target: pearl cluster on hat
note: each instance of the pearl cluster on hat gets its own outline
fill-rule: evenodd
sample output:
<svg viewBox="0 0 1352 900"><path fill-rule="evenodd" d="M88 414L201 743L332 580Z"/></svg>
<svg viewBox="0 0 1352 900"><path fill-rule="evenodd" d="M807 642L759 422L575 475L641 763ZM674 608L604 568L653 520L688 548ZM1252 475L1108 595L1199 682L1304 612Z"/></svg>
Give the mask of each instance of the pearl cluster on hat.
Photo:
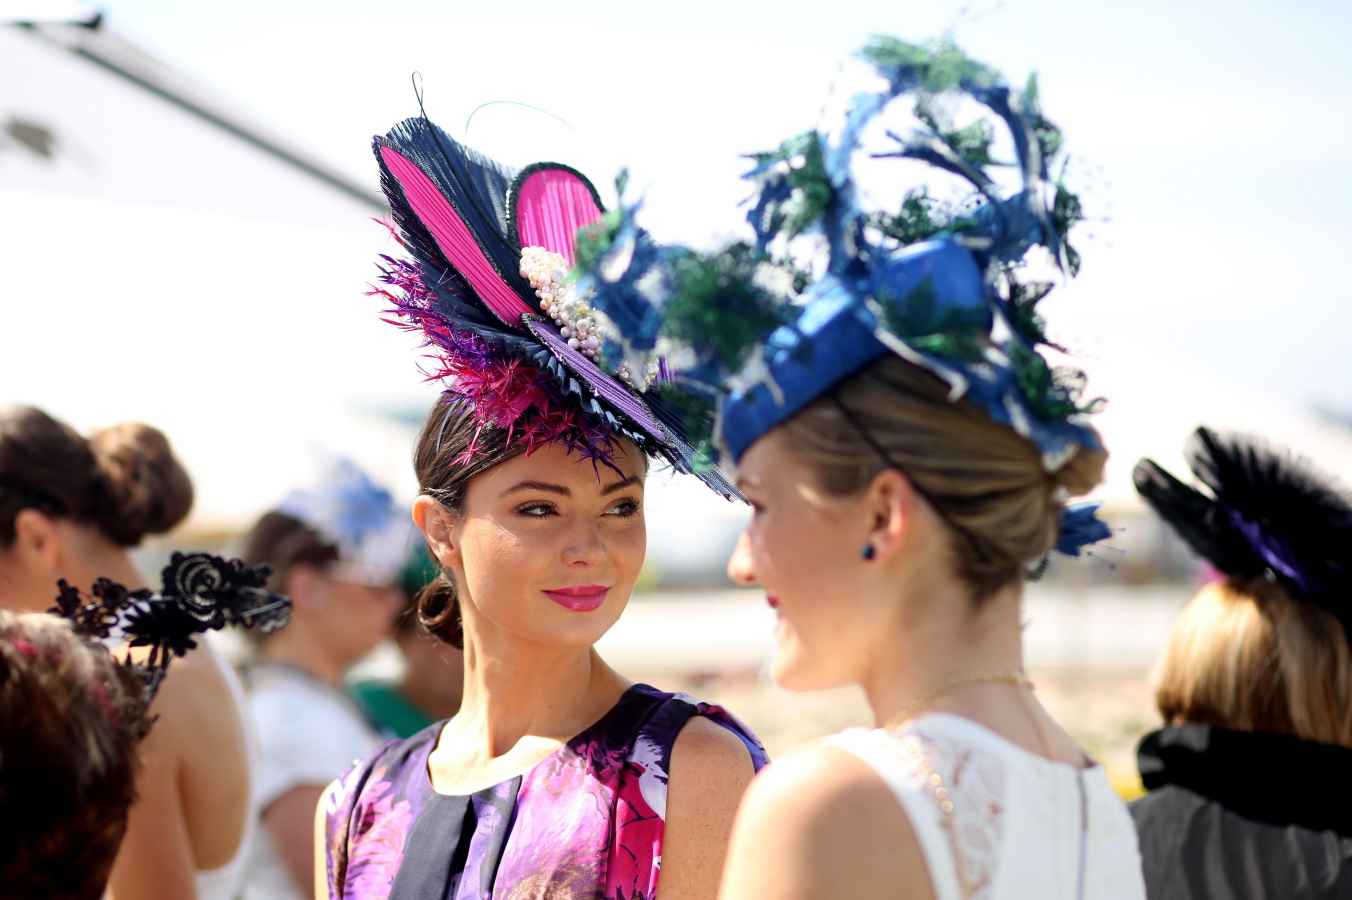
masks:
<svg viewBox="0 0 1352 900"><path fill-rule="evenodd" d="M594 360L598 359L602 344L601 324L599 315L584 297L578 295L575 284L568 280L569 265L565 257L558 253L539 246L528 246L521 249L520 274L528 281L539 299L542 311L552 319L571 348ZM628 366L621 363L614 374L625 384L636 390L644 390L657 376L657 364L650 365L643 386L636 386Z"/></svg>

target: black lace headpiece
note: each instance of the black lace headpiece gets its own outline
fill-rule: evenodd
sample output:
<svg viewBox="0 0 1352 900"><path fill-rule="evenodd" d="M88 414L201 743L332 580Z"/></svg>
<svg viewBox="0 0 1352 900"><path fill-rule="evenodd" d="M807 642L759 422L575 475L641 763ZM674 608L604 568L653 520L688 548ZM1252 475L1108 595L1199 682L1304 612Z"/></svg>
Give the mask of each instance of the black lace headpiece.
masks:
<svg viewBox="0 0 1352 900"><path fill-rule="evenodd" d="M151 648L148 657L125 660L120 664L136 674L145 686L147 703L157 691L172 659L196 647L195 636L233 624L270 633L288 624L292 601L265 588L270 571L266 566L251 567L236 558L228 560L206 553L174 554L162 574L162 586L158 594L148 589L133 590L103 577L97 580L87 595L62 579L58 585L60 593L51 612L69 620L77 634L103 642L119 635L131 648Z"/></svg>
<svg viewBox="0 0 1352 900"><path fill-rule="evenodd" d="M1203 426L1194 433L1184 452L1189 467L1208 492L1185 485L1152 461L1144 458L1134 468L1136 489L1191 547L1225 575L1234 578L1272 577L1294 597L1322 608L1339 619L1352 639L1352 503L1346 494L1306 462L1253 438L1219 434Z"/></svg>

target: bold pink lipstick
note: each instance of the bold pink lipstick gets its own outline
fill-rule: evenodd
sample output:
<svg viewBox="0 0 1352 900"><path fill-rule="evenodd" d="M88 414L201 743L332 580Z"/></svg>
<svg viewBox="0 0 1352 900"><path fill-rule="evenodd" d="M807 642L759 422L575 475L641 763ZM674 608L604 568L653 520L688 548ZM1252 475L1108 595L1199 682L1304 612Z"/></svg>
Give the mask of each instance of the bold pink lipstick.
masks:
<svg viewBox="0 0 1352 900"><path fill-rule="evenodd" d="M583 612L592 611L602 606L607 596L609 588L601 585L586 585L573 587L543 591L551 600L572 611Z"/></svg>

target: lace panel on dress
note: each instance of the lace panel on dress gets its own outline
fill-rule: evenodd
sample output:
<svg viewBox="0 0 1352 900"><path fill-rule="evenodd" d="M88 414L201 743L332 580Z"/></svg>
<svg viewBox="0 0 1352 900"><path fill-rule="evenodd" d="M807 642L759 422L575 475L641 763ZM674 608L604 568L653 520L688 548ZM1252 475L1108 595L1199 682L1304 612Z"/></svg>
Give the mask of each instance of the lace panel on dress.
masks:
<svg viewBox="0 0 1352 900"><path fill-rule="evenodd" d="M962 897L966 900L980 900L989 896L1000 857L1006 820L1007 772L998 758L940 736L923 734L913 727L890 735L903 766L923 793L936 804L947 839Z"/></svg>

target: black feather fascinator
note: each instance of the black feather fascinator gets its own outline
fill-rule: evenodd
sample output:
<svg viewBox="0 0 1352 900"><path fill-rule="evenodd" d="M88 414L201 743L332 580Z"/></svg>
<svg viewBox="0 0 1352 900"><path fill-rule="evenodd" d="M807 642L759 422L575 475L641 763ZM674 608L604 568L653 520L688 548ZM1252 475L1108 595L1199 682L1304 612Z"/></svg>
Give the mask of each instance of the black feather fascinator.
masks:
<svg viewBox="0 0 1352 900"><path fill-rule="evenodd" d="M285 626L290 620L291 600L265 589L270 570L265 566L250 567L240 560L229 560L206 553L174 554L162 573L162 587L158 593L147 589L131 590L106 578L96 581L88 595L61 579L55 606L49 611L70 621L75 633L100 643L121 637L132 648L150 648L147 656L124 660L119 664L134 673L144 685L147 706L157 691L173 658L182 656L197 646L195 636L231 625L271 632Z"/></svg>
<svg viewBox="0 0 1352 900"><path fill-rule="evenodd" d="M1352 501L1335 483L1292 454L1270 446L1255 438L1218 434L1204 426L1195 432L1184 449L1187 464L1205 491L1184 484L1154 462L1143 458L1134 469L1134 482L1139 493L1191 547L1218 570L1231 578L1271 577L1296 598L1314 604L1337 617L1352 638Z"/></svg>

